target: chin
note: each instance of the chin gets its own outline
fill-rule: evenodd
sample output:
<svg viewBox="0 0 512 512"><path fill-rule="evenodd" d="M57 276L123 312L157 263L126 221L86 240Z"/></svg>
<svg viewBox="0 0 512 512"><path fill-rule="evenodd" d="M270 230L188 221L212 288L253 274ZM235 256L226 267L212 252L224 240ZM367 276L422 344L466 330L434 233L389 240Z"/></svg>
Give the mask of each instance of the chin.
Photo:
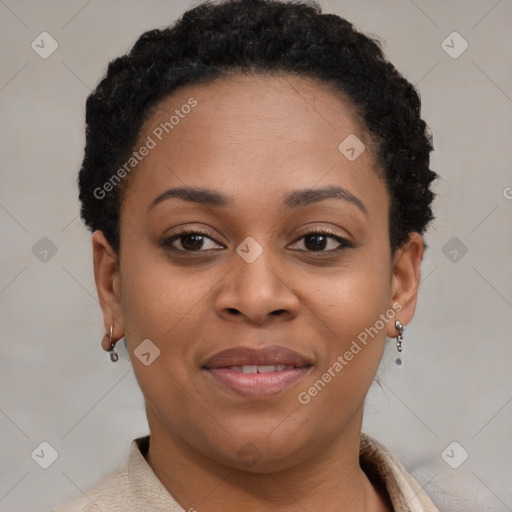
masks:
<svg viewBox="0 0 512 512"><path fill-rule="evenodd" d="M215 451L209 456L217 462L234 469L256 474L273 473L289 469L299 464L318 451L317 441L313 437L309 443L306 439L297 439L293 437L284 435L269 435L267 429L263 435L256 435L254 427L249 435L245 436L238 431L236 439L232 439L209 445Z"/></svg>

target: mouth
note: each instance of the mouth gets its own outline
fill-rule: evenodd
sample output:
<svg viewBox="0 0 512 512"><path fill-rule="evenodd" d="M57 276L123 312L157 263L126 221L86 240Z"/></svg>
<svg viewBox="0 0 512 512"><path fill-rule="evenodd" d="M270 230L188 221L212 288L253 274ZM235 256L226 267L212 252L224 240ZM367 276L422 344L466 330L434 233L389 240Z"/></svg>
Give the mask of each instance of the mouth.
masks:
<svg viewBox="0 0 512 512"><path fill-rule="evenodd" d="M247 398L262 398L274 396L290 387L307 374L313 365L311 359L282 346L273 345L258 349L246 347L238 347L220 352L208 359L202 367L203 371L211 377L214 382L223 388Z"/></svg>

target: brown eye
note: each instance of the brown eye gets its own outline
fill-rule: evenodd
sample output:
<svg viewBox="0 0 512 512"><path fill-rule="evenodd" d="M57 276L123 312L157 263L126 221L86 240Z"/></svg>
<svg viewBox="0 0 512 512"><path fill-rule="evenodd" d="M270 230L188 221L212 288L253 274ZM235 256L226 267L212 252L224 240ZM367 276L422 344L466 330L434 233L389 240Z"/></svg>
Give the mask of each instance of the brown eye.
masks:
<svg viewBox="0 0 512 512"><path fill-rule="evenodd" d="M185 231L162 240L162 246L175 250L185 252L198 252L215 249L215 247L205 247L208 241L218 246L220 246L211 237L206 234L199 231Z"/></svg>
<svg viewBox="0 0 512 512"><path fill-rule="evenodd" d="M308 252L322 252L326 253L338 251L346 247L352 247L352 244L343 238L333 234L331 232L319 230L311 232L304 235L295 242L296 243L304 239L304 245L305 249L299 249Z"/></svg>
<svg viewBox="0 0 512 512"><path fill-rule="evenodd" d="M179 239L182 247L186 250L198 250L202 248L204 244L204 236L195 234L197 235L182 235Z"/></svg>

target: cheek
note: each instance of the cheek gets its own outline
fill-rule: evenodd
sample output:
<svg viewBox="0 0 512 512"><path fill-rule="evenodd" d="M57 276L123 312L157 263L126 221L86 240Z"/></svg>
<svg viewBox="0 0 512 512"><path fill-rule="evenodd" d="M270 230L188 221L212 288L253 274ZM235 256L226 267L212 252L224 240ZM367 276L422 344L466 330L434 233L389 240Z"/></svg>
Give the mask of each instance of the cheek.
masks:
<svg viewBox="0 0 512 512"><path fill-rule="evenodd" d="M123 318L126 332L125 337L137 380L145 396L153 403L159 403L162 398L171 409L189 410L192 402L186 399L196 384L193 377L193 373L198 347L207 342L207 338L212 332L210 325L215 316L208 301L209 294L218 280L218 272L173 266L161 258L155 258L154 248L152 252L127 255L125 262L126 273L121 272ZM150 366L146 366L137 359L142 340L150 339L157 349L158 356ZM166 390L162 396L162 389Z"/></svg>
<svg viewBox="0 0 512 512"><path fill-rule="evenodd" d="M182 272L152 259L129 256L124 260L126 273L121 272L122 304L126 340L136 379L146 399L158 410L177 410L193 412L195 402L189 398L194 385L185 362L190 360L190 341L204 335L205 319L199 312L207 290L207 286L191 286L191 277L185 278ZM143 351L150 354L150 364L146 365L142 356L142 347L149 347ZM151 340L151 344L142 345L143 340Z"/></svg>
<svg viewBox="0 0 512 512"><path fill-rule="evenodd" d="M195 323L202 317L199 311L204 305L204 301L209 289L213 286L214 281L207 276L210 274L191 268L182 268L169 264L161 257L155 258L155 249L147 251L142 251L138 254L127 255L124 260L126 272L121 267L121 282L122 304L125 327L131 337L152 337L156 340L172 338L179 342L179 339L171 333L183 331L187 323Z"/></svg>
<svg viewBox="0 0 512 512"><path fill-rule="evenodd" d="M308 299L308 307L313 310L318 333L324 342L324 350L319 352L319 365L316 377L321 378L327 372L324 379L333 383L328 385L329 390L320 401L331 398L355 403L365 394L377 370L385 343L387 322L394 312L390 307L391 291L391 274L389 260L385 258L369 264L363 256L351 265L328 277L316 280Z"/></svg>
<svg viewBox="0 0 512 512"><path fill-rule="evenodd" d="M320 327L325 326L327 338L334 336L339 340L345 340L350 337L355 336L361 331L374 324L379 317L389 306L391 295L391 282L392 276L389 257L383 257L376 260L369 251L353 253L342 266L328 273L317 273L306 278L300 286L301 301L305 304L307 310L313 310L320 323ZM297 273L296 282L300 282L301 278ZM331 336L327 336L331 328Z"/></svg>

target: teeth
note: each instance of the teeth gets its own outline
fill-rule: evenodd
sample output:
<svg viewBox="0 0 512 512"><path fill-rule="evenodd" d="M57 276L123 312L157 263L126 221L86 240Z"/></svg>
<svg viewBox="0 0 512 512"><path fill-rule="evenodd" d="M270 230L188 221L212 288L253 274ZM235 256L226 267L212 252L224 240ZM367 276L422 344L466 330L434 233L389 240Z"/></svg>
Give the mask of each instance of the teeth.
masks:
<svg viewBox="0 0 512 512"><path fill-rule="evenodd" d="M269 365L265 366L258 366L258 373L268 373L273 372L277 370L277 367L272 365Z"/></svg>
<svg viewBox="0 0 512 512"><path fill-rule="evenodd" d="M268 373L282 371L286 369L292 369L294 366L278 365L246 365L242 366L235 366L231 367L232 370L244 373L245 374Z"/></svg>
<svg viewBox="0 0 512 512"><path fill-rule="evenodd" d="M242 366L241 369L242 373L247 374L256 374L258 371L258 366L254 365L244 365L246 366Z"/></svg>

